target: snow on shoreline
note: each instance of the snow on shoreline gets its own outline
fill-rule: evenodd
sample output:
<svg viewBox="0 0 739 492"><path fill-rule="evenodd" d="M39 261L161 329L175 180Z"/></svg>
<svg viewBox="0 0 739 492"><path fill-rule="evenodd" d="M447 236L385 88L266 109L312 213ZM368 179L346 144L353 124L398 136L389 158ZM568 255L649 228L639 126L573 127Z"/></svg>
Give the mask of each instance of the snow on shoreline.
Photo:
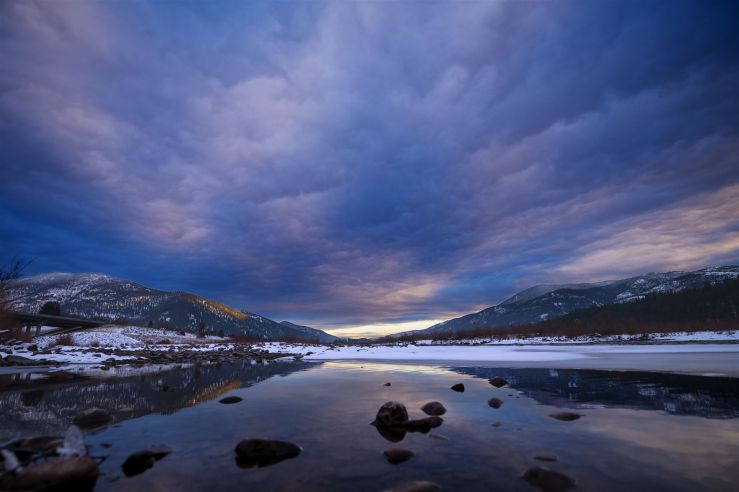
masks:
<svg viewBox="0 0 739 492"><path fill-rule="evenodd" d="M307 361L349 360L440 361L539 363L573 361L601 358L610 354L660 354L739 353L739 343L717 343L722 342L739 342L739 332L735 331L656 334L637 336L579 337L572 339L552 337L512 338L502 340L480 339L457 341L420 341L413 344L401 342L385 345L347 345L335 344L319 345L272 342L259 343L251 347L275 353L295 354ZM96 366L111 358L119 361L136 360L136 351L167 351L201 353L235 349L238 345L218 337L197 338L194 334L129 326L109 326L70 334L76 346L55 346L56 337L44 335L35 338L33 342L9 347L0 345L0 358L11 354L33 360L43 359L57 363ZM38 353L29 349L35 344L46 353ZM114 354L105 353L104 349L117 349Z"/></svg>
<svg viewBox="0 0 739 492"><path fill-rule="evenodd" d="M411 345L340 346L334 347L277 343L265 343L258 346L267 350L295 353L303 356L304 360L387 360L410 361L465 361L488 362L554 362L593 358L607 354L679 354L702 353L735 353L739 355L739 344L646 344L614 345L607 344L551 345L536 344L518 345Z"/></svg>

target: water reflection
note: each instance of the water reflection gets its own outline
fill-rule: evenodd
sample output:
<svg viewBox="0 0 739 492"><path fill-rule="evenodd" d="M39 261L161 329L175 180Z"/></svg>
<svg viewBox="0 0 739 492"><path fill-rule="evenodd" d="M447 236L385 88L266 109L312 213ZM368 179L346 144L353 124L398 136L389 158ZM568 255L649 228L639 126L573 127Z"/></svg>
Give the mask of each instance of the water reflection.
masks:
<svg viewBox="0 0 739 492"><path fill-rule="evenodd" d="M65 373L27 374L0 375L0 439L32 435L62 433L80 411L92 408L101 408L112 414L116 422L153 413L170 414L180 409L193 406L205 401L212 400L233 389L249 386L276 375L285 375L312 367L313 363L280 362L263 365L246 361L238 364L217 364L207 365L195 364L189 367L178 367L162 372L102 380Z"/></svg>
<svg viewBox="0 0 739 492"><path fill-rule="evenodd" d="M6 390L0 392L0 433L29 436L62 430L79 408L96 406L112 410L118 419L147 414L84 437L93 455L106 457L95 489L99 492L246 490L379 491L418 480L431 480L446 490L482 491L499 490L529 492L536 489L520 477L529 467L542 465L535 456L555 456L546 466L577 479L577 490L616 492L625 490L716 491L732 490L739 481L739 418L737 380L663 374L527 369L445 368L441 366L353 363L244 365L236 364L182 368L165 373L107 380L54 380L55 376L22 383L5 381ZM402 435L402 444L394 445L370 423L381 406L390 399L405 403L410 420L426 418L421 408L430 401L440 401L446 408L443 425L427 434L412 432ZM303 449L299 456L269 466L239 467L252 464L235 461L235 446L244 439L267 439L293 442ZM131 454L158 443L171 448L172 454L141 474L127 478L121 468ZM415 451L413 459L398 465L388 463L382 452L393 446ZM562 408L576 407L584 417L572 422L561 422L548 416ZM244 399L239 404L225 405L216 402L225 391ZM505 377L511 385L495 389L487 380L496 374ZM490 397L500 397L505 403L498 409L489 408ZM464 383L464 393L450 390L454 383Z"/></svg>
<svg viewBox="0 0 739 492"><path fill-rule="evenodd" d="M649 372L553 369L513 369L466 367L458 367L451 369L458 373L488 379L500 375L509 381L509 386L544 404L562 407L584 408L600 406L664 411L676 415L690 415L711 418L739 418L739 378L715 377Z"/></svg>

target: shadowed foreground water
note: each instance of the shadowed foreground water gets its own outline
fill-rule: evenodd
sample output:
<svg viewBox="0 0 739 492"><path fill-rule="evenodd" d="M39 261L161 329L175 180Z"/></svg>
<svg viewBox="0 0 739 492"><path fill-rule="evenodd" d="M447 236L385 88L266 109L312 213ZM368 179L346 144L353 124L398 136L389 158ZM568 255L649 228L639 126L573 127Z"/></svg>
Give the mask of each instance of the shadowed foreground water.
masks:
<svg viewBox="0 0 739 492"><path fill-rule="evenodd" d="M105 457L96 491L172 490L187 491L239 490L380 491L413 480L431 480L447 490L538 490L519 477L530 466L544 465L577 479L576 490L731 491L739 481L739 379L682 375L581 370L474 368L449 368L430 365L359 363L278 363L267 365L227 364L176 369L164 373L105 380L46 376L21 382L11 376L0 377L0 436L7 438L63 431L79 411L96 406L111 411L118 423L86 438L93 456ZM408 433L397 443L388 442L370 423L381 405L390 399L405 403L412 418L424 417L419 408L428 401L440 401L447 409L442 426L427 433ZM243 469L235 463L234 447L239 440L256 437L293 441L304 448L300 456L268 467ZM160 442L174 451L141 475L128 478L121 473L121 464L130 453ZM381 452L391 446L415 450L416 456L403 464L388 464ZM565 408L585 415L577 421L563 423L548 416ZM510 385L497 389L488 383L488 377L505 376ZM244 401L229 406L217 402L223 395L239 395ZM556 455L557 462L543 463L534 459L535 455ZM492 409L486 402L493 396L504 401L500 409ZM464 383L466 391L460 394L449 389L454 383Z"/></svg>

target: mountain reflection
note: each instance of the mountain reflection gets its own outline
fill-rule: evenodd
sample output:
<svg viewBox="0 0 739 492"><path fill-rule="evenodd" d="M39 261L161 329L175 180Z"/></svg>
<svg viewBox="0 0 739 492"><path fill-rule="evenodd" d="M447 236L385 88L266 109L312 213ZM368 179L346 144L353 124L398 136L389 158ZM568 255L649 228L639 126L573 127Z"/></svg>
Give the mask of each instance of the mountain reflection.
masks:
<svg viewBox="0 0 739 492"><path fill-rule="evenodd" d="M510 387L520 391L543 404L561 407L577 407L600 406L664 411L671 414L697 416L709 418L739 418L739 378L701 376L648 372L554 369L512 369L469 367L450 368L455 372L488 379L497 375L507 379Z"/></svg>
<svg viewBox="0 0 739 492"><path fill-rule="evenodd" d="M229 363L206 365L195 364L189 367L176 368L163 372L110 379L83 378L66 373L0 375L0 440L23 436L63 433L78 413L89 408L101 408L112 414L117 422L153 413L168 414L205 401L212 400L233 389L250 386L271 377L308 369L316 364L301 362L275 362L264 365L245 361L237 364Z"/></svg>

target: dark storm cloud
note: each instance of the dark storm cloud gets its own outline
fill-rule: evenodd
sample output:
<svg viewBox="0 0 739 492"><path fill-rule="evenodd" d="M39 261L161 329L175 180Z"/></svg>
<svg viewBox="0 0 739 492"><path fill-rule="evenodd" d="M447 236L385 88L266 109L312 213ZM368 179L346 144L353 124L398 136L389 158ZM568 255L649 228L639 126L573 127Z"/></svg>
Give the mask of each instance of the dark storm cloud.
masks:
<svg viewBox="0 0 739 492"><path fill-rule="evenodd" d="M697 267L739 258L739 119L738 6L733 2L664 2L482 2L180 3L5 2L0 9L0 55L6 68L0 75L0 106L2 253L36 256L35 270L102 271L158 287L193 291L265 314L328 326L438 318L488 305L533 282L600 279L650 270Z"/></svg>

